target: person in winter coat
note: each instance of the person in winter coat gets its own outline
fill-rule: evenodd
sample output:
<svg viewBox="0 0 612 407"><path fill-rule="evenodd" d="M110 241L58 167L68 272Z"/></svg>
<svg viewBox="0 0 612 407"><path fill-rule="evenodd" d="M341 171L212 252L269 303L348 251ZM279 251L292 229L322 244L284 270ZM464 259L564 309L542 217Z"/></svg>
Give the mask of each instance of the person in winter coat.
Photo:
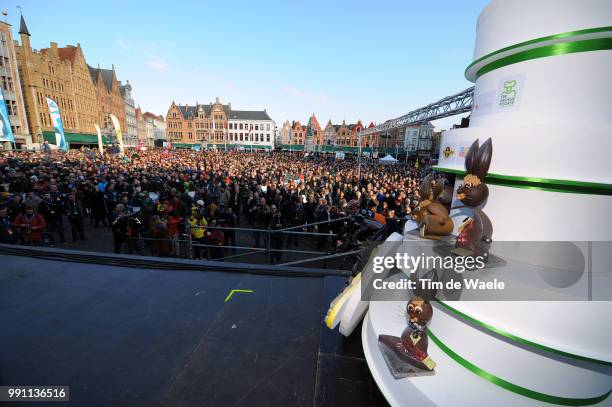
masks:
<svg viewBox="0 0 612 407"><path fill-rule="evenodd" d="M40 214L36 214L31 206L27 206L24 214L19 215L13 222L12 224L19 232L20 237L23 243L27 245L40 245L42 240L44 228L46 227L46 223L44 219Z"/></svg>

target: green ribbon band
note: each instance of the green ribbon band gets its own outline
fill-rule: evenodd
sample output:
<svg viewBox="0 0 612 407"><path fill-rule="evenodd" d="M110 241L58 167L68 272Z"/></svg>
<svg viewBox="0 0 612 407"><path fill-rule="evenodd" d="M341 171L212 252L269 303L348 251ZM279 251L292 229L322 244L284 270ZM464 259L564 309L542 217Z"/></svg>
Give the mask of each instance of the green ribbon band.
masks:
<svg viewBox="0 0 612 407"><path fill-rule="evenodd" d="M432 331L428 329L427 335L438 347L452 359L473 373L486 380L498 386L515 393L532 399L558 405L569 406L584 406L598 403L606 399L612 391L612 389L600 396L588 398L573 398L561 397L538 392L509 382L491 373L484 370L463 358L443 343Z"/></svg>
<svg viewBox="0 0 612 407"><path fill-rule="evenodd" d="M607 366L612 366L612 362L604 361L570 353L546 346L520 337L488 324L478 320L452 307L446 303L440 300L436 300L435 303L442 306L451 313L456 315L465 320L473 324L481 327L520 344L569 358Z"/></svg>
<svg viewBox="0 0 612 407"><path fill-rule="evenodd" d="M612 49L612 38L597 38L595 39L585 40L557 43L527 50L498 59L484 66L477 71L476 76L477 80L481 76L487 73L500 68L517 63L535 59L552 56L591 51L608 50Z"/></svg>
<svg viewBox="0 0 612 407"><path fill-rule="evenodd" d="M492 185L506 186L511 187L555 192L574 193L600 195L612 195L612 184L597 183L578 181L541 178L532 177L512 176L491 173L486 175L485 181ZM452 173L460 175L465 175L467 171L461 170L451 169L434 166L433 169L440 172Z"/></svg>
<svg viewBox="0 0 612 407"><path fill-rule="evenodd" d="M538 43L550 41L561 40L561 39L575 37L583 35L594 34L605 32L612 32L612 26L607 26L603 27L599 27L580 30L573 31L542 37L526 41L505 47L481 57L471 63L465 70L466 77L469 70L475 65L498 54Z"/></svg>

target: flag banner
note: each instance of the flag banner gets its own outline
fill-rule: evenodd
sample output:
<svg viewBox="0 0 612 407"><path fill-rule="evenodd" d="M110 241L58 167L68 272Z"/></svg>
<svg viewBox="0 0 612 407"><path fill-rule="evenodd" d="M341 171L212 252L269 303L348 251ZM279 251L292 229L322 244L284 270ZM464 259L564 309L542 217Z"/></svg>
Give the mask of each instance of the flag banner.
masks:
<svg viewBox="0 0 612 407"><path fill-rule="evenodd" d="M110 113L110 117L116 132L120 150L120 155L124 155L124 150L122 134L119 121L115 115L111 114Z"/></svg>
<svg viewBox="0 0 612 407"><path fill-rule="evenodd" d="M50 98L46 98L47 103L50 113L51 120L53 124L55 134L56 142L57 147L65 151L69 150L68 149L68 145L66 141L61 117L59 108L56 102Z"/></svg>
<svg viewBox="0 0 612 407"><path fill-rule="evenodd" d="M102 156L104 154L102 138L101 131L100 127L96 124L94 124L94 126L97 132L98 142L99 151Z"/></svg>
<svg viewBox="0 0 612 407"><path fill-rule="evenodd" d="M14 137L11 126L6 103L4 96L3 89L0 85L0 127L1 125L0 134L0 141L8 141L14 144Z"/></svg>

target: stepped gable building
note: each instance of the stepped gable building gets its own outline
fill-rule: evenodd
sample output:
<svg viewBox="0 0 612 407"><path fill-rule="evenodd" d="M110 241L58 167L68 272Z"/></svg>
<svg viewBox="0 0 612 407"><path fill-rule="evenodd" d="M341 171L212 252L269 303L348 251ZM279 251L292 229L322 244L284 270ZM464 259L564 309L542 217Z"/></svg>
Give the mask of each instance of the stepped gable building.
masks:
<svg viewBox="0 0 612 407"><path fill-rule="evenodd" d="M139 106L135 110L135 114L137 126L137 136L138 144L141 144L148 147L147 132L146 122L144 116L144 115Z"/></svg>
<svg viewBox="0 0 612 407"><path fill-rule="evenodd" d="M135 104L131 94L132 88L128 80L125 85L120 83L119 89L124 100L125 108L125 114L126 128L122 129L124 134L124 146L135 147L138 143L138 136Z"/></svg>
<svg viewBox="0 0 612 407"><path fill-rule="evenodd" d="M110 114L115 115L119 121L122 133L126 133L126 116L125 101L120 89L120 83L117 79L113 64L111 69L103 69L98 66L96 69L88 65L90 75L96 90L98 113L98 121L105 134L115 134L115 130L110 118Z"/></svg>
<svg viewBox="0 0 612 407"><path fill-rule="evenodd" d="M79 133L83 130L79 126L76 98L72 86L72 68L70 62L61 58L57 43L51 42L50 47L39 51L32 49L30 43L30 34L22 15L19 32L22 46L17 45L15 49L20 73L22 92L24 96L26 113L33 142L42 143L44 137L55 141L54 131L50 116L46 98L53 99L61 110L64 129L66 133Z"/></svg>
<svg viewBox="0 0 612 407"><path fill-rule="evenodd" d="M76 112L76 127L80 133L89 134L97 134L93 123L98 123L98 114L96 90L90 76L89 70L83 53L79 43L77 46L68 45L62 48L58 48L58 53L61 60L69 64L71 81L70 85L74 96L74 105Z"/></svg>
<svg viewBox="0 0 612 407"><path fill-rule="evenodd" d="M149 147L157 146L161 146L166 139L166 126L165 121L162 115L156 115L150 112L146 112L142 114L144 120L146 132L146 136L145 145Z"/></svg>
<svg viewBox="0 0 612 407"><path fill-rule="evenodd" d="M375 133L365 138L364 138L363 142L365 147L378 147L379 145L379 133ZM371 122L370 123L367 127L368 129L376 126L373 124L375 123Z"/></svg>
<svg viewBox="0 0 612 407"><path fill-rule="evenodd" d="M215 145L227 147L261 147L272 148L274 144L274 123L265 110L261 111L250 111L232 110L231 104L224 105L216 98L215 103L203 104L196 103L194 106L172 103L166 116L166 130L168 141L188 145Z"/></svg>
<svg viewBox="0 0 612 407"><path fill-rule="evenodd" d="M25 105L19 73L17 57L10 24L0 21L0 85L3 91L10 123L15 140L15 144L19 147L32 142L27 119ZM23 31L29 35L24 21L23 24Z"/></svg>
<svg viewBox="0 0 612 407"><path fill-rule="evenodd" d="M285 145L290 143L291 123L287 120L286 120L281 127L279 131L280 133L280 144Z"/></svg>
<svg viewBox="0 0 612 407"><path fill-rule="evenodd" d="M323 131L323 144L327 146L331 146L336 145L336 126L332 124L331 120L328 120L328 121Z"/></svg>
<svg viewBox="0 0 612 407"><path fill-rule="evenodd" d="M291 139L289 144L298 145L304 145L306 136L307 127L302 125L299 120L297 121L293 121L291 127Z"/></svg>
<svg viewBox="0 0 612 407"><path fill-rule="evenodd" d="M224 134L227 128L227 117L232 105L222 105L217 98L214 104L203 105L196 102L195 106L185 105L178 105L173 101L166 116L167 130L167 136L168 140L176 143L193 144L209 143L215 144L224 142Z"/></svg>
<svg viewBox="0 0 612 407"><path fill-rule="evenodd" d="M335 126L336 132L336 145L354 147L358 146L358 132L364 128L360 120L355 124L348 124L343 120L342 124Z"/></svg>

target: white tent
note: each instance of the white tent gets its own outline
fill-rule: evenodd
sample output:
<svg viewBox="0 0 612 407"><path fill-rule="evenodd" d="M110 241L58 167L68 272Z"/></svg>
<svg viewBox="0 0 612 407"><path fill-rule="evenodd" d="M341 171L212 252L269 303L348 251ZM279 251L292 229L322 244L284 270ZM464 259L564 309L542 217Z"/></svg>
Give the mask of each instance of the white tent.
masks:
<svg viewBox="0 0 612 407"><path fill-rule="evenodd" d="M386 164L393 164L397 163L397 160L390 155L386 155L386 156L380 159L379 158L379 163Z"/></svg>

